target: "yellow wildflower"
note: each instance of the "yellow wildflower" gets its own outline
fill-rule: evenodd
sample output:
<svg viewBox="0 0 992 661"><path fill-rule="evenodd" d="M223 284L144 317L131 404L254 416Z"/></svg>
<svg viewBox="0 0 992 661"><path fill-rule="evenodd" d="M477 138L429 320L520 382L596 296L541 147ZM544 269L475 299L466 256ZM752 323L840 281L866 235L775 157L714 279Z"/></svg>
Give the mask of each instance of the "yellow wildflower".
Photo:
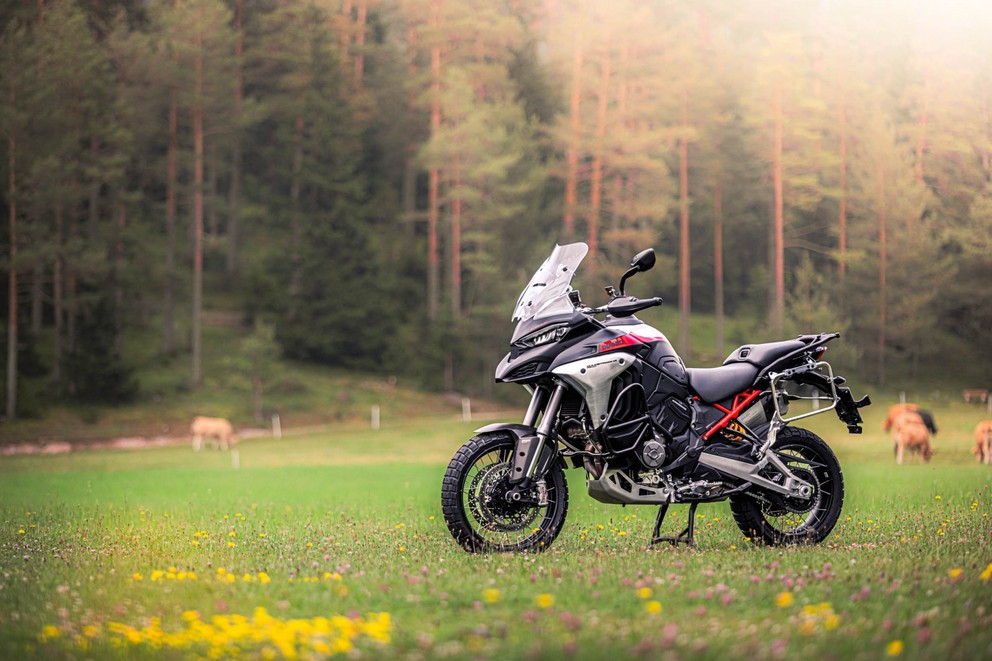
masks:
<svg viewBox="0 0 992 661"><path fill-rule="evenodd" d="M886 656L890 657L894 657L898 656L902 654L904 647L904 643L900 640L892 640L886 647Z"/></svg>
<svg viewBox="0 0 992 661"><path fill-rule="evenodd" d="M775 602L777 606L781 608L785 608L791 606L794 601L793 593L785 591L787 592L782 592L776 595Z"/></svg>
<svg viewBox="0 0 992 661"><path fill-rule="evenodd" d="M648 599L653 596L653 592L652 588L648 587L643 587L638 589L636 595L641 599Z"/></svg>
<svg viewBox="0 0 992 661"><path fill-rule="evenodd" d="M493 588L483 589L482 594L483 600L487 603L493 604L499 602L501 598L501 590Z"/></svg>
<svg viewBox="0 0 992 661"><path fill-rule="evenodd" d="M57 626L50 625L46 625L42 630L39 639L43 642L55 638L59 637L61 633Z"/></svg>
<svg viewBox="0 0 992 661"><path fill-rule="evenodd" d="M554 605L555 599L553 595L547 593L543 593L536 596L535 599L535 604L540 608L545 609L549 608Z"/></svg>
<svg viewBox="0 0 992 661"><path fill-rule="evenodd" d="M663 609L662 605L659 601L655 600L651 600L645 603L645 609L648 613L653 615L661 613Z"/></svg>

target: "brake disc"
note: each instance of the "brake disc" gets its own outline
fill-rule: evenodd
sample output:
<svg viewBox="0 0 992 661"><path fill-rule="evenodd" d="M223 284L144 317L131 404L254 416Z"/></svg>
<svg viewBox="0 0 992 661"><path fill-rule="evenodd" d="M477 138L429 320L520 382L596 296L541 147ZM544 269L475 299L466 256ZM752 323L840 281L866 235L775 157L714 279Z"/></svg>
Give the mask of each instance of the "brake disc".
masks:
<svg viewBox="0 0 992 661"><path fill-rule="evenodd" d="M507 461L489 465L481 469L474 477L469 488L470 495L469 504L476 519L483 528L496 532L516 532L531 524L538 516L539 508L524 503L508 501L507 494L511 488L509 483L510 465Z"/></svg>

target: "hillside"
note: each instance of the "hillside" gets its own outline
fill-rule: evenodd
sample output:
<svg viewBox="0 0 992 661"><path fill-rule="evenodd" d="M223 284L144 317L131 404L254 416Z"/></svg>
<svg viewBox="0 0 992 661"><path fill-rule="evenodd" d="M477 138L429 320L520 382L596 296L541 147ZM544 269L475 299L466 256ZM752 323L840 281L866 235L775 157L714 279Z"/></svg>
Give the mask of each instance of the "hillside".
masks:
<svg viewBox="0 0 992 661"><path fill-rule="evenodd" d="M210 314L204 330L204 385L196 390L189 388L189 357L186 353L165 359L156 352L152 338L142 335L131 338L127 348L138 390L133 402L118 406L67 406L51 393L45 394L45 380L29 382L31 389L37 392L39 415L0 425L0 446L8 447L19 444L47 444L54 449L67 443L75 447L104 443L117 439L142 439L169 442L188 441L190 420L198 414L230 418L243 437L270 433L273 416L277 415L283 432L330 425L370 425L372 407L377 405L383 426L411 417L462 415L462 396L454 393L431 393L420 390L412 379L386 375L370 375L280 359L274 360L263 382L262 417L255 418L252 385L239 359L249 332L227 314ZM508 404L472 401L476 413L495 410Z"/></svg>

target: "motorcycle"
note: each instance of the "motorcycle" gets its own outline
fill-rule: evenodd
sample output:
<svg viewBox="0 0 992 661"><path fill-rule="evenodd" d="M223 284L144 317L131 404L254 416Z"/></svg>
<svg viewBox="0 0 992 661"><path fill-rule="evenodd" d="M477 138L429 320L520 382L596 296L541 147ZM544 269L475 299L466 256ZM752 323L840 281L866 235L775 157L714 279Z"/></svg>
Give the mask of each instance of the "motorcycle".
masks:
<svg viewBox="0 0 992 661"><path fill-rule="evenodd" d="M737 526L752 542L779 545L822 542L840 517L845 492L841 467L833 451L818 435L789 423L833 410L851 433L862 433L860 409L871 403L867 396L856 402L844 382L821 357L838 333L811 334L784 341L740 346L717 368L687 368L663 333L636 318L635 313L662 304L660 297L641 299L625 294L626 280L655 266L655 252L650 249L637 254L615 288L606 286L610 301L598 309L586 306L570 283L589 248L583 243L557 245L520 295L511 320L517 322L509 352L495 371L496 382L522 384L532 395L522 423L496 423L482 428L453 455L442 480L441 501L446 525L456 541L469 552L546 550L564 527L569 500L564 469L583 467L589 496L607 504L659 506L650 543L694 544L694 515L699 503L728 500ZM687 526L676 536L660 536L661 526L671 504L689 504ZM825 406L788 415L794 400L819 398Z"/></svg>

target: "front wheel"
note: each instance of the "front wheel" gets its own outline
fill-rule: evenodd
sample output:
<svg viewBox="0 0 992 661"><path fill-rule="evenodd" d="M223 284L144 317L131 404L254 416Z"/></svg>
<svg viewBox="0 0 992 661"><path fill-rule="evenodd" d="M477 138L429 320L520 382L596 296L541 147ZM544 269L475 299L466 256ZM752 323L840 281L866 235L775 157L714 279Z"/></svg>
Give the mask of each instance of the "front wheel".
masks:
<svg viewBox="0 0 992 661"><path fill-rule="evenodd" d="M839 462L831 449L821 438L806 429L787 427L780 431L773 450L795 476L813 485L813 492L808 499L793 498L754 488L730 498L730 506L737 524L744 534L754 542L775 545L818 543L825 539L833 529L840 515L844 496L843 479ZM769 465L766 477L774 480L778 472Z"/></svg>
<svg viewBox="0 0 992 661"><path fill-rule="evenodd" d="M544 550L554 541L563 527L568 505L568 494L564 473L559 463L554 462L545 475L547 494L547 506L540 506L532 503L507 501L506 495L510 489L509 479L515 442L512 434L498 432L476 435L461 447L450 462L443 478L441 496L443 514L449 530L461 546L471 552Z"/></svg>

